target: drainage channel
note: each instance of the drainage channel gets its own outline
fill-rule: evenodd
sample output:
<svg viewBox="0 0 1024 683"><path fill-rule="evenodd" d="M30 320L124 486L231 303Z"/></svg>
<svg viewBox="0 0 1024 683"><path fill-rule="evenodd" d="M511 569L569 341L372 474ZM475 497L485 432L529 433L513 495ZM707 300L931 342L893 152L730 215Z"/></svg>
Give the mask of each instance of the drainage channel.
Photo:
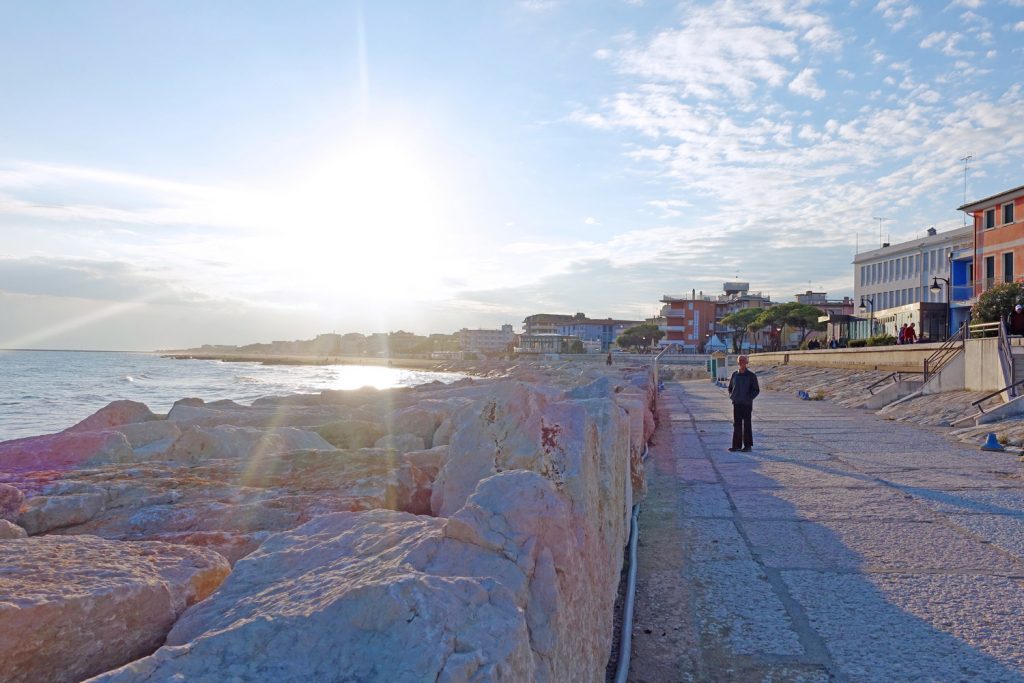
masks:
<svg viewBox="0 0 1024 683"><path fill-rule="evenodd" d="M630 667L633 617L636 587L637 565L637 550L639 530L638 518L640 511L640 504L636 503L632 508L629 545L629 567L627 577L627 583L623 609L623 619L620 631L618 654L618 661L614 683L626 683ZM646 462L649 448L646 445L641 459Z"/></svg>

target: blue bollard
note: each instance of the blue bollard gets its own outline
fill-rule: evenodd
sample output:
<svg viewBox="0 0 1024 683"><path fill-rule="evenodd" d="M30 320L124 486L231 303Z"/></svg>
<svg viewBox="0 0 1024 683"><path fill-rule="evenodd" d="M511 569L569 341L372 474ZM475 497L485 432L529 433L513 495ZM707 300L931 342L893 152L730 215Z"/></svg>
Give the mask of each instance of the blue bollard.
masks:
<svg viewBox="0 0 1024 683"><path fill-rule="evenodd" d="M981 450L990 451L995 451L1000 452L1005 450L1003 446L999 443L995 433L988 433L986 440L981 447Z"/></svg>

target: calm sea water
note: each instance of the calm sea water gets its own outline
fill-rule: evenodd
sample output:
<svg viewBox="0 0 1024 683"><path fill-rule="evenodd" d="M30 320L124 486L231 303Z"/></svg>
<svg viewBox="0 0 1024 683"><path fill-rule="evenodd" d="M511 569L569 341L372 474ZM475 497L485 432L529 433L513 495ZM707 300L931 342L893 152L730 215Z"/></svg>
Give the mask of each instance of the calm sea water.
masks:
<svg viewBox="0 0 1024 683"><path fill-rule="evenodd" d="M110 352L0 351L0 441L59 431L72 425L114 400L127 399L143 402L154 412L166 413L175 401L187 397L197 397L205 400L232 399L245 404L264 396L297 393L317 393L325 389L354 389L366 386L385 388L422 384L435 380L451 383L463 375L370 366L266 366L255 363L229 363L205 360L174 360L147 354Z"/></svg>

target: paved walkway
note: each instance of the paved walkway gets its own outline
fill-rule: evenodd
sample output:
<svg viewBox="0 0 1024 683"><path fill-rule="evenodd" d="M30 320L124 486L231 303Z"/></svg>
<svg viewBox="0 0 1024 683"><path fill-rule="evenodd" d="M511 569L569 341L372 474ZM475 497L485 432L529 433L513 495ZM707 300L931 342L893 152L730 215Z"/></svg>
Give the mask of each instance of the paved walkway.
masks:
<svg viewBox="0 0 1024 683"><path fill-rule="evenodd" d="M731 406L724 391L707 381L670 384L662 395L660 423L647 465L651 492L642 506L638 588L631 680L639 682L698 681L1024 681L1024 468L1013 456L983 452L946 441L942 431L886 421L870 413L764 391L754 405L754 452L730 454Z"/></svg>

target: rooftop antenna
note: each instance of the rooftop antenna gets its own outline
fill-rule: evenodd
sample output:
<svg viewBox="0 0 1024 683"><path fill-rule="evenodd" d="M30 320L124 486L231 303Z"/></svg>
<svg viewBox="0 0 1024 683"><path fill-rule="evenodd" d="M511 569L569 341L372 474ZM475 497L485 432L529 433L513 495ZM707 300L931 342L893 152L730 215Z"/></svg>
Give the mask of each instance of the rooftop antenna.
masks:
<svg viewBox="0 0 1024 683"><path fill-rule="evenodd" d="M964 164L964 183L963 204L966 205L967 189L967 183L969 163L974 157L974 154L969 154L959 160ZM963 225L966 226L966 212L963 212Z"/></svg>
<svg viewBox="0 0 1024 683"><path fill-rule="evenodd" d="M880 248L883 244L882 239L882 223L891 219L884 217L873 216L872 219L878 221L879 239Z"/></svg>

